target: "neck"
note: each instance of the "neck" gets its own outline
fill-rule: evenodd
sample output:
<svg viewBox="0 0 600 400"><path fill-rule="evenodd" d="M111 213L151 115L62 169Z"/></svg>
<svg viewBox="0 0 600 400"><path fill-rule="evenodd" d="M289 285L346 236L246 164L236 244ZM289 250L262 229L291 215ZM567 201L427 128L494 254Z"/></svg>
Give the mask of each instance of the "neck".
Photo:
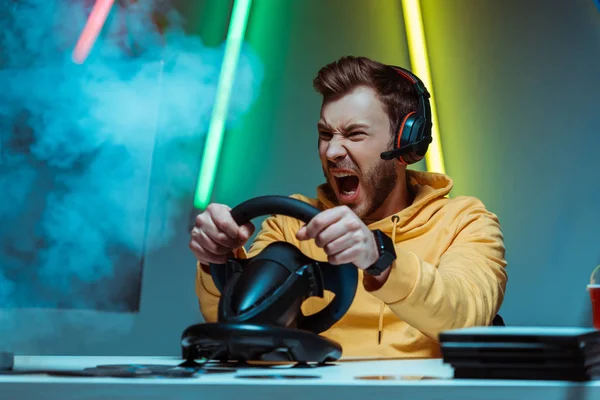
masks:
<svg viewBox="0 0 600 400"><path fill-rule="evenodd" d="M406 173L404 169L398 174L399 178L397 184L379 208L373 213L362 219L365 224L369 224L383 219L391 215L398 213L412 204L413 196L406 182Z"/></svg>

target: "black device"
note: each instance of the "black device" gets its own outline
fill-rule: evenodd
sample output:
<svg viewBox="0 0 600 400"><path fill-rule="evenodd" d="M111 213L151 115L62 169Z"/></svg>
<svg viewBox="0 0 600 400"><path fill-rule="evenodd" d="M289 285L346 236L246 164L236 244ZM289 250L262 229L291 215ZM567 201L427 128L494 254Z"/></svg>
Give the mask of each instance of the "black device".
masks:
<svg viewBox="0 0 600 400"><path fill-rule="evenodd" d="M406 114L400 123L395 135L394 146L392 150L381 153L380 158L386 160L391 160L396 158L401 162L408 165L418 162L423 158L432 140L431 130L432 126L431 107L429 102L430 94L421 80L409 70L396 66L391 66L396 72L411 82L414 86L417 92L419 104L417 109Z"/></svg>
<svg viewBox="0 0 600 400"><path fill-rule="evenodd" d="M374 276L377 276L384 272L393 263L396 258L396 254L394 244L390 238L380 230L374 230L373 233L378 250L379 253L379 257L375 263L364 271L367 273Z"/></svg>
<svg viewBox="0 0 600 400"><path fill-rule="evenodd" d="M358 282L358 269L352 264L332 265L326 262L320 262L307 257L296 247L286 242L273 242L254 257L247 259L232 258L224 265L210 264L210 272L216 287L221 293L218 309L218 322L191 325L183 332L181 341L183 358L190 360L201 358L223 361L236 360L317 362L322 363L339 359L342 353L341 345L318 334L328 329L346 313L354 298ZM245 201L231 210L231 214L236 223L240 226L260 216L278 214L289 216L307 223L321 211L302 201L287 196L264 196ZM327 289L336 295L325 308L313 315L303 315L301 308L303 301L312 296L322 297Z"/></svg>
<svg viewBox="0 0 600 400"><path fill-rule="evenodd" d="M4 352L0 352L0 371L8 371L12 370L14 363L14 356L12 353Z"/></svg>
<svg viewBox="0 0 600 400"><path fill-rule="evenodd" d="M439 336L443 360L454 368L454 379L518 379L582 381L597 379L600 375L600 331L592 328L566 327L510 327L495 326L491 327L474 327L458 329L441 332Z"/></svg>

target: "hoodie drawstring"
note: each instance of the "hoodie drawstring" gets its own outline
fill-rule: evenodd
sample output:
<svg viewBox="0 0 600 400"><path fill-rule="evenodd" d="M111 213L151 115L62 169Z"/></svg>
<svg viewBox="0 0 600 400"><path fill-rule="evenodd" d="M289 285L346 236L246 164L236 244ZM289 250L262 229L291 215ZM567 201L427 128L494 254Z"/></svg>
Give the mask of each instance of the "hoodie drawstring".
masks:
<svg viewBox="0 0 600 400"><path fill-rule="evenodd" d="M382 301L380 305L379 319L378 328L378 344L381 344L382 335L383 331L384 313L385 309L385 303ZM394 243L395 245L396 229L399 218L397 215L394 215L391 217L393 222L392 235L392 243Z"/></svg>
<svg viewBox="0 0 600 400"><path fill-rule="evenodd" d="M378 340L378 344L381 344L382 333L383 329L383 320L385 305L386 304L382 301L380 305L379 320Z"/></svg>

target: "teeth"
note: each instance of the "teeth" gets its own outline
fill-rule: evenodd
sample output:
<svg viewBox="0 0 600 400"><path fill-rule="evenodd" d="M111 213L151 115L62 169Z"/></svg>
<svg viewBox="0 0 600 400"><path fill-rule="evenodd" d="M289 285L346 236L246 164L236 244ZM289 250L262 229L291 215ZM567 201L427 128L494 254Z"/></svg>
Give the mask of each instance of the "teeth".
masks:
<svg viewBox="0 0 600 400"><path fill-rule="evenodd" d="M333 173L333 176L340 178L343 177L356 176L355 174L347 173Z"/></svg>

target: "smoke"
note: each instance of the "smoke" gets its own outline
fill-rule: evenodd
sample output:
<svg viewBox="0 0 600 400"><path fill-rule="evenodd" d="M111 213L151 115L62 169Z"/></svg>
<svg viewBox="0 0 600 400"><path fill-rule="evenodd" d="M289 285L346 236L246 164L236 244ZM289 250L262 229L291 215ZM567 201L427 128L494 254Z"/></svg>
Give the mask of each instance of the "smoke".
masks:
<svg viewBox="0 0 600 400"><path fill-rule="evenodd" d="M88 59L81 66L72 62L71 53L94 1L28 0L0 2L0 110L0 308L22 307L88 309L125 312L138 311L143 255L161 248L175 236L177 218L188 213L215 96L224 48L207 48L198 37L185 34L180 17L168 3L159 1L115 2L105 26ZM259 93L263 72L261 62L249 46L243 46L235 79L227 123L234 124L250 107ZM166 23L156 24L158 14ZM157 26L167 26L162 33Z"/></svg>

